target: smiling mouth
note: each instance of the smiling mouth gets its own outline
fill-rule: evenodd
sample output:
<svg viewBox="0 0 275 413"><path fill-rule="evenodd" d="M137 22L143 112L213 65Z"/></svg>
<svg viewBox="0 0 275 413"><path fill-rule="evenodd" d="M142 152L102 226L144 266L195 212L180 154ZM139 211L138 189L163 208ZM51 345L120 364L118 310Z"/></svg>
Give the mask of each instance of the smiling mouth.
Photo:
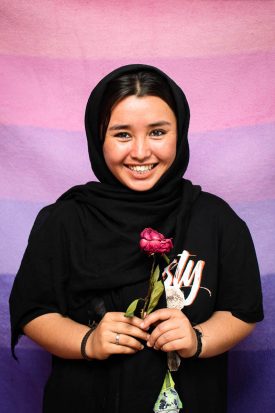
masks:
<svg viewBox="0 0 275 413"><path fill-rule="evenodd" d="M157 163L153 163L155 164L139 165L125 165L126 167L132 171L137 172L141 174L150 171L158 165Z"/></svg>

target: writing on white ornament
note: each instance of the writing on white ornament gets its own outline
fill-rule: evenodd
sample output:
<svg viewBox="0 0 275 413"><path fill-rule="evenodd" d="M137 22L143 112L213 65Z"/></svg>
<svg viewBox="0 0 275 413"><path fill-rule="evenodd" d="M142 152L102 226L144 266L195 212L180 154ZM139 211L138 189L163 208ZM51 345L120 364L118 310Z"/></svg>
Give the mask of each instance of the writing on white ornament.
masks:
<svg viewBox="0 0 275 413"><path fill-rule="evenodd" d="M204 287L201 287L201 283L203 270L205 265L205 261L201 260L196 262L190 257L195 257L195 255L189 253L189 252L185 250L180 254L177 255L181 258L179 260L176 258L165 268L162 274L164 281L165 286L170 286L174 285L181 289L183 287L191 287L190 291L187 297L184 297L184 307L192 304L196 298L197 295L200 288L206 289L211 296L210 290Z"/></svg>

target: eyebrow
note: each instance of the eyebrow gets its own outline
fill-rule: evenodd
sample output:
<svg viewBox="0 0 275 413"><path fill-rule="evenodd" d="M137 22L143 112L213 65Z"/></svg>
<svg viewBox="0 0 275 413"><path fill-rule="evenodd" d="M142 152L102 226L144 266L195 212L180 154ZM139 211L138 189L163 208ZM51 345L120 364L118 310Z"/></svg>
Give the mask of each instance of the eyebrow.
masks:
<svg viewBox="0 0 275 413"><path fill-rule="evenodd" d="M123 124L116 124L118 125L114 125L107 129L111 131L112 130L130 129L131 129L131 125ZM156 127L163 126L168 125L166 126L171 126L171 123L167 121L157 121L159 122L155 122L147 125L150 127Z"/></svg>

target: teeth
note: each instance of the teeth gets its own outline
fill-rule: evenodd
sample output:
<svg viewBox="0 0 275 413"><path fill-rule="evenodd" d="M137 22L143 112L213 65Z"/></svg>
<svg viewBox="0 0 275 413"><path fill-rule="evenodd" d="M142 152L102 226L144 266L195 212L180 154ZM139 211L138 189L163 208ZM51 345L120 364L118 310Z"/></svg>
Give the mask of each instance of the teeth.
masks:
<svg viewBox="0 0 275 413"><path fill-rule="evenodd" d="M134 166L130 166L129 164L128 168L135 171L140 172L144 172L150 170L154 167L154 164L152 164L150 165Z"/></svg>

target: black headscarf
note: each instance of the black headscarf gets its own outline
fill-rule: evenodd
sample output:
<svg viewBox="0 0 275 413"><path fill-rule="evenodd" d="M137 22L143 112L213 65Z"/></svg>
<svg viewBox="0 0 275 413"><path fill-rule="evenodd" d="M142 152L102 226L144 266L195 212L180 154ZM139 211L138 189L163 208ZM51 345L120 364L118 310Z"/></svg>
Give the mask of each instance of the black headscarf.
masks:
<svg viewBox="0 0 275 413"><path fill-rule="evenodd" d="M151 259L139 250L139 237L142 230L150 226L173 240L174 246L170 256L181 253L192 207L200 192L201 188L182 178L189 161L188 131L190 114L186 98L180 87L164 73L153 66L135 64L121 67L115 70L102 79L93 90L88 100L85 117L85 123L90 160L94 173L100 182L91 182L73 187L66 192L53 204L40 211L30 235L28 246L15 281L10 299L12 331L12 345L15 346L22 325L36 316L49 312L59 312L80 322L84 322L76 313L96 296L103 298L106 311L124 311L132 300L146 295L151 265ZM158 73L170 87L176 106L177 128L177 150L174 162L153 187L146 191L135 191L126 187L115 178L105 163L99 132L99 114L102 98L109 81L124 74L140 70L149 70ZM96 394L109 393L104 406L106 413L151 412L161 388L166 369L166 354L146 348L133 356L113 356L105 362L99 362L97 367ZM165 307L165 296L159 304ZM99 407L103 412L103 407L95 404L94 407ZM66 266L66 272L63 265L66 260Z"/></svg>
<svg viewBox="0 0 275 413"><path fill-rule="evenodd" d="M185 95L176 83L160 70L148 65L134 64L121 67L113 71L101 80L91 93L87 104L85 116L85 123L90 160L93 171L100 183L92 182L72 188L62 195L58 201L69 199L73 199L87 208L96 221L93 228L93 237L95 241L93 247L96 256L101 260L108 250L108 259L104 261L104 267L100 266L100 281L98 278L96 287L102 288L108 286L113 287L131 284L148 277L147 272L144 268L144 262L148 263L147 257L142 257L138 247L140 232L146 227L152 227L165 235L173 238L174 247L171 252L171 256L181 252L186 228L192 204L200 192L200 188L192 185L190 181L182 179L188 165L189 157L188 131L190 116L189 107ZM169 85L176 105L177 131L178 131L176 156L174 162L153 187L146 191L135 191L126 187L111 173L104 160L102 145L99 134L99 113L101 101L108 82L124 74L139 70L150 70L160 74ZM82 220L83 227L87 227L85 215ZM120 274L119 278L113 278L113 273Z"/></svg>

